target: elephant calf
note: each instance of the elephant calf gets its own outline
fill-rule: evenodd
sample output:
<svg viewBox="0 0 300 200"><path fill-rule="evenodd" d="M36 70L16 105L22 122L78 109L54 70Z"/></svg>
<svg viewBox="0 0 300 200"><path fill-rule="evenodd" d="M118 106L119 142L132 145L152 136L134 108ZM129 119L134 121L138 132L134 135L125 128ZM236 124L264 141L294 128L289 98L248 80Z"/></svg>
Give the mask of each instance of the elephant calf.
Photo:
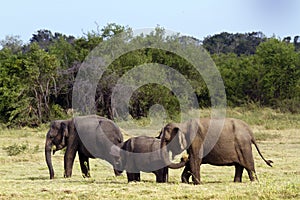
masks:
<svg viewBox="0 0 300 200"><path fill-rule="evenodd" d="M177 169L183 167L187 162L187 158L182 158L180 163L170 163L167 157L162 158L163 154L160 148L161 144L159 139L153 137L143 136L135 137L129 139L125 142L119 151L121 168L123 168L118 170L126 170L128 182L135 181L140 181L140 171L147 172L153 172L156 176L156 182L167 182L168 178L168 168ZM163 155L168 156L168 153Z"/></svg>

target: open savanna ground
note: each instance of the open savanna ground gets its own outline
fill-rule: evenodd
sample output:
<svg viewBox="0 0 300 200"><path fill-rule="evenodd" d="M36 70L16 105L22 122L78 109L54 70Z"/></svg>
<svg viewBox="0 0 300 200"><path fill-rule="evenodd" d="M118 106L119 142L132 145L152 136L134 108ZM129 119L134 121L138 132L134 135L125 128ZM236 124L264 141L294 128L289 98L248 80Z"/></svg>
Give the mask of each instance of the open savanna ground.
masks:
<svg viewBox="0 0 300 200"><path fill-rule="evenodd" d="M201 170L202 185L180 184L180 176L183 169L169 171L169 183L155 184L155 175L148 173L141 173L142 182L137 183L127 183L126 175L115 177L111 166L100 160L90 160L92 178L84 179L81 175L78 158L75 159L72 177L67 179L63 178L63 151L58 152L52 157L55 174L55 180L49 180L49 173L45 162L44 151L44 143L47 127L32 129L28 128L16 129L1 128L0 133L0 199L300 199L300 114L284 114L270 109L248 108L236 108L227 110L227 116L239 118L249 123L253 130L260 148L265 158L273 160L273 168L267 166L262 160L254 147L253 152L255 159L256 169L259 181L251 183L244 171L243 183L233 183L234 167L219 167L208 165L202 165ZM133 130L132 135L145 134L142 128ZM160 129L153 129L152 133L157 133Z"/></svg>

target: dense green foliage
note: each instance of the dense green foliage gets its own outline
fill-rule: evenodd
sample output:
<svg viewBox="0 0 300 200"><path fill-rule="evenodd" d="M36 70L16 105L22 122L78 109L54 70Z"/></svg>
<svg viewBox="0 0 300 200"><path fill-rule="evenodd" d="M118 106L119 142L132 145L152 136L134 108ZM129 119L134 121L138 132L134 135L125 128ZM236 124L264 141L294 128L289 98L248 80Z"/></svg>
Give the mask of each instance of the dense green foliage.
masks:
<svg viewBox="0 0 300 200"><path fill-rule="evenodd" d="M77 38L59 33L53 33L48 30L38 30L26 45L15 36L9 36L0 41L1 48L0 53L0 122L10 126L37 126L52 119L67 117L67 111L72 108L72 92L77 72L87 55L98 45L122 32L127 34L118 45L127 44L131 42L153 43L157 40L174 44L179 43L182 36L164 38L165 33L163 28L157 27L155 33L133 38L130 28L114 24L110 24L106 26L85 34L81 37ZM202 46L209 51L220 72L225 83L228 105L237 106L253 103L262 106L268 106L291 112L300 112L300 44L298 35L293 40L288 37L282 40L275 38L266 38L261 32L252 32L254 33L238 34L223 33L207 37L202 41L195 39L195 43ZM200 76L187 61L174 54L160 50L147 48L131 52L116 59L100 79L95 98L97 112L101 115L113 118L115 114L111 108L111 98L112 90L122 75L137 66L147 63L157 63L172 67L185 76L189 81L196 93L200 107L206 107L210 105L210 96L205 84ZM163 105L171 117L180 109L175 95L169 89L159 85L149 84L136 90L130 100L130 113L135 118L146 117L151 106L157 104Z"/></svg>
<svg viewBox="0 0 300 200"><path fill-rule="evenodd" d="M269 106L282 109L282 111L299 112L300 100L300 95L299 91L300 83L300 53L295 51L294 45L289 43L279 41L278 39L272 38L260 44L256 49L256 53L253 55L244 55L238 56L234 53L213 55L213 57L223 77L225 84L229 104L234 106L253 102L263 106Z"/></svg>

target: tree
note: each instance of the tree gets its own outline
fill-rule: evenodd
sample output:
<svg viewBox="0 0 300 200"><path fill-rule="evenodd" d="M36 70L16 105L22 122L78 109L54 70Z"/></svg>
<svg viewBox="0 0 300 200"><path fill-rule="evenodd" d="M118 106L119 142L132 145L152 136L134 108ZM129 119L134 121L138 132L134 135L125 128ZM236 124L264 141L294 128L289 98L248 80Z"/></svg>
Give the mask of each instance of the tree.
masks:
<svg viewBox="0 0 300 200"><path fill-rule="evenodd" d="M293 98L294 92L296 85L299 80L299 66L297 66L297 54L295 51L293 44L282 42L274 38L270 38L265 42L260 44L257 49L256 54L256 59L259 66L259 80L260 96L260 100L263 105L269 105L274 106L278 102L287 99Z"/></svg>
<svg viewBox="0 0 300 200"><path fill-rule="evenodd" d="M300 51L300 36L295 36L294 39L293 44L294 42L295 49L296 51Z"/></svg>
<svg viewBox="0 0 300 200"><path fill-rule="evenodd" d="M118 34L122 33L129 30L128 26L127 28L123 26L119 25L115 23L110 23L108 24L101 29L101 34L102 38L107 39L108 39Z"/></svg>
<svg viewBox="0 0 300 200"><path fill-rule="evenodd" d="M45 30L46 29L42 30L38 30L36 34L33 34L32 38L30 39L30 43L37 43L41 49L48 51L48 46L52 43L54 38L52 32L49 30Z"/></svg>
<svg viewBox="0 0 300 200"><path fill-rule="evenodd" d="M26 55L26 70L28 74L27 81L27 85L30 85L29 95L32 99L29 106L31 108L33 116L36 116L37 121L35 122L38 124L45 122L50 119L51 113L50 95L51 97L52 93L56 91L55 86L56 88L56 70L59 65L57 58L53 55L49 54L39 47L37 43L32 43L30 46L30 51ZM54 88L52 92L51 88Z"/></svg>
<svg viewBox="0 0 300 200"><path fill-rule="evenodd" d="M247 55L238 56L235 54L231 53L229 54L225 54L213 55L213 58L220 72L224 82L226 90L227 102L228 100L228 105L233 106L240 106L246 104L250 102L257 102L257 92L258 88L257 84L258 78L257 79L258 74L257 67L253 56L245 56Z"/></svg>
<svg viewBox="0 0 300 200"><path fill-rule="evenodd" d="M20 38L20 36L6 36L5 39L0 41L0 44L4 50L5 48L10 50L13 54L15 54L21 51L22 49L23 42Z"/></svg>
<svg viewBox="0 0 300 200"><path fill-rule="evenodd" d="M27 96L29 88L29 86L27 83L27 73L25 65L25 60L22 54L13 54L13 52L6 48L5 48L0 51L0 118L2 123L6 123L7 125L11 125L14 123L20 125L24 125L27 123L23 121L25 121L30 111L29 104L31 98Z"/></svg>
<svg viewBox="0 0 300 200"><path fill-rule="evenodd" d="M56 57L59 63L57 67L56 83L55 92L55 96L52 96L54 102L62 107L66 109L72 108L72 88L76 77L76 73L77 73L81 63L82 62L80 52L77 51L75 43L76 43L76 39L71 36L66 36L61 34L55 33L54 39L56 38L54 42L49 46L49 54Z"/></svg>
<svg viewBox="0 0 300 200"><path fill-rule="evenodd" d="M251 55L255 53L256 48L261 42L265 41L266 38L262 32L256 32L241 34L242 33L231 34L233 33L222 32L222 33L211 36L204 38L203 43L203 47L208 50L211 54L218 54L223 53L225 54L230 53L234 53L238 55L246 54L247 55Z"/></svg>
<svg viewBox="0 0 300 200"><path fill-rule="evenodd" d="M158 27L152 32L146 35L133 36L130 28L112 23L96 30L84 33L82 37L77 38L59 33L53 33L49 30L40 30L33 34L29 44L24 44L18 36L8 36L0 42L0 122L11 126L15 125L22 126L34 126L52 119L61 117L65 111L73 106L72 97L76 78L81 65L89 55L93 55L93 49L100 44L106 52L99 52L112 57L112 63L106 69L101 78L92 73L91 79L78 86L89 88L93 85L92 81L100 79L97 86L95 97L90 94L85 94L86 90L81 90L83 98L87 98L93 103L97 113L112 119L116 113L112 108L111 102L113 90L120 79L127 74L132 72L134 68L148 63L157 64L155 70L149 68L136 74L137 78L132 78L132 85L139 84L143 85L135 90L129 101L129 110L131 115L136 118L147 117L153 105L158 104L163 105L168 116L174 120L178 117L182 101L192 104L189 96L180 78L184 77L196 95L200 107L206 107L211 105L212 100L206 82L214 83L213 76L209 80L200 74L211 74L206 59L201 59L199 67L203 66L200 73L187 60L193 60L193 56L197 56L201 45L210 52L222 76L226 89L228 104L232 106L238 106L252 102L259 103L263 106L271 106L292 112L299 112L300 92L300 47L299 36L285 38L281 41L275 38L266 38L261 32L243 33L234 34L225 32L204 38L202 42L198 39L180 35L167 36L163 28ZM174 53L158 48L162 44L176 50L181 45L185 45L184 52L191 56L186 60ZM172 87L155 83L162 77L165 84L171 84ZM167 66L173 69L176 73L164 70L162 66ZM132 47L141 47L145 48L132 51L127 51ZM183 97L178 103L178 94ZM148 84L144 84L143 79L147 79ZM152 48L153 43L157 48ZM119 54L126 51L125 55ZM152 71L157 72L154 76ZM93 67L91 72L95 72ZM175 89L179 93L174 93Z"/></svg>

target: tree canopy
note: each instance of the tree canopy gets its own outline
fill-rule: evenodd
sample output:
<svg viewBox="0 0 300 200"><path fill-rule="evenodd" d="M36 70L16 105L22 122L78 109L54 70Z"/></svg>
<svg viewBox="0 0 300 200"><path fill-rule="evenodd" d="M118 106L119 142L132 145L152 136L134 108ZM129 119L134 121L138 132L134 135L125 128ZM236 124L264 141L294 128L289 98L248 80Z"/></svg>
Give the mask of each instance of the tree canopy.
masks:
<svg viewBox="0 0 300 200"><path fill-rule="evenodd" d="M72 92L77 73L88 54L98 45L120 33L128 34L117 45L122 47L121 43L127 44L133 42L150 43L159 38L173 44L180 43L185 36L176 35L172 37L165 37L164 29L160 27L148 35L133 37L130 28L115 24L109 24L101 28L84 34L80 37L69 36L62 33L53 33L49 30L38 30L27 43L23 43L18 36L8 36L0 41L0 122L9 126L36 126L54 119L67 117L67 111L72 108ZM242 33L230 33L225 32L211 36L208 36L201 41L194 38L195 44L203 46L211 56L222 76L225 86L228 106L242 106L250 103L277 108L289 112L300 112L300 42L299 35L293 38L287 37L282 40L274 37L268 39L262 32ZM196 72L188 61L170 52L157 49L145 48L130 52L114 60L99 81L95 97L96 109L98 114L113 119L116 114L111 108L111 100L112 90L122 76L132 69L145 63L156 63L172 67L189 80L196 94L200 107L207 107L211 105L208 89L200 74ZM176 95L166 87L156 84L148 84L137 89L133 94L130 100L130 114L135 118L147 117L149 110L155 104L162 104L170 117L176 116L180 109ZM194 53L191 48L189 53Z"/></svg>

